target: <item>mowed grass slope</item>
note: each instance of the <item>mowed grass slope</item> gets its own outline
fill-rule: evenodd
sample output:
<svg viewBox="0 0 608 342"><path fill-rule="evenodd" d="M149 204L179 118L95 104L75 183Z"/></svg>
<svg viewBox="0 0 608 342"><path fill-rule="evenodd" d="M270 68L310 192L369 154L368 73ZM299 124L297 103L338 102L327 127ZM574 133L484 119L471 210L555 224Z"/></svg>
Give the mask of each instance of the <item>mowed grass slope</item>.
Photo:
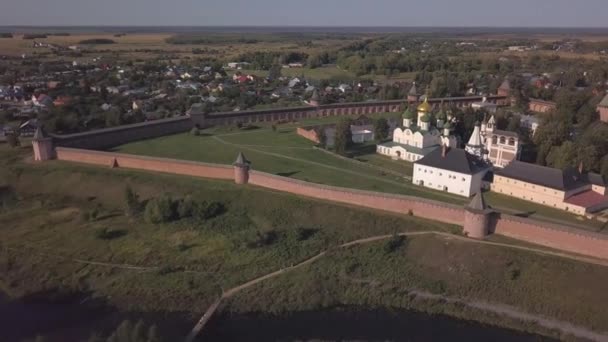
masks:
<svg viewBox="0 0 608 342"><path fill-rule="evenodd" d="M238 152L242 151L252 163L252 169L315 183L351 188L416 196L440 200L451 203L463 204L467 200L454 195L432 191L412 185L409 179L404 178L412 170L406 164L402 164L403 176L389 174L379 169L370 167L356 161L344 159L313 148L314 143L296 134L295 127L280 127L276 133L267 128L233 133L219 133L212 130L201 136L194 136L187 134L180 134L126 144L115 149L118 152L200 161L214 163L229 164L233 162ZM392 170L399 170L398 166Z"/></svg>

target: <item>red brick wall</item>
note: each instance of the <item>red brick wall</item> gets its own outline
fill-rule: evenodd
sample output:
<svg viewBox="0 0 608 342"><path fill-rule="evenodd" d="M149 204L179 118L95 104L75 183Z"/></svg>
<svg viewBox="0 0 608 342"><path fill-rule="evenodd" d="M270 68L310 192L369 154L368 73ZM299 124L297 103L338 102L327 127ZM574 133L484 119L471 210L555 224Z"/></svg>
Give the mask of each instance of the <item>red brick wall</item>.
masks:
<svg viewBox="0 0 608 342"><path fill-rule="evenodd" d="M600 114L600 120L604 122L608 123L608 108L604 107L599 107L598 105L598 108L597 108Z"/></svg>
<svg viewBox="0 0 608 342"><path fill-rule="evenodd" d="M254 185L314 198L377 209L403 214L407 214L409 210L413 210L413 215L451 224L462 225L464 220L464 209L461 207L423 199L419 198L366 191L320 185L254 171L251 171L250 176L249 183Z"/></svg>
<svg viewBox="0 0 608 342"><path fill-rule="evenodd" d="M416 216L450 224L463 225L465 218L465 211L462 207L420 198L320 185L250 170L249 184L308 197L387 211L406 215L410 209ZM561 250L594 257L608 259L608 236L567 227L503 214L494 220L494 233ZM235 174L232 166L159 158L67 148L56 148L57 159L105 166L109 168L115 159L118 167L137 169L219 179L234 180Z"/></svg>
<svg viewBox="0 0 608 342"><path fill-rule="evenodd" d="M66 148L56 148L56 159L98 165L110 167L115 159L118 167L128 168L168 173L218 179L234 180L234 171L232 166L215 164L211 164L189 161L150 157L107 152Z"/></svg>
<svg viewBox="0 0 608 342"><path fill-rule="evenodd" d="M297 130L297 134L303 137L316 143L318 143L320 142L316 132L312 129L308 130L301 127L298 127Z"/></svg>
<svg viewBox="0 0 608 342"><path fill-rule="evenodd" d="M524 241L549 247L561 250L599 258L608 259L608 236L590 232L575 229L559 225L555 225L528 219L507 215L501 215L501 218L497 220L494 233Z"/></svg>

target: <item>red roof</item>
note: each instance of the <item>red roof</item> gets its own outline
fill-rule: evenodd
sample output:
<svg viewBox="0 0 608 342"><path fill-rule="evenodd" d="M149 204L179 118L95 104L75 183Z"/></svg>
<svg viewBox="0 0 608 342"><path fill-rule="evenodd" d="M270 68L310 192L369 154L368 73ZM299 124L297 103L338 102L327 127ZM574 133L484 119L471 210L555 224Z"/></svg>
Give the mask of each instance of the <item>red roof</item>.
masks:
<svg viewBox="0 0 608 342"><path fill-rule="evenodd" d="M248 77L243 75L241 76L240 76L236 79L241 83L243 83L248 81L250 79L246 78Z"/></svg>
<svg viewBox="0 0 608 342"><path fill-rule="evenodd" d="M608 202L608 197L602 195L592 190L589 190L584 192L574 195L565 200L565 202L571 204L582 207L587 208L598 205L603 203Z"/></svg>

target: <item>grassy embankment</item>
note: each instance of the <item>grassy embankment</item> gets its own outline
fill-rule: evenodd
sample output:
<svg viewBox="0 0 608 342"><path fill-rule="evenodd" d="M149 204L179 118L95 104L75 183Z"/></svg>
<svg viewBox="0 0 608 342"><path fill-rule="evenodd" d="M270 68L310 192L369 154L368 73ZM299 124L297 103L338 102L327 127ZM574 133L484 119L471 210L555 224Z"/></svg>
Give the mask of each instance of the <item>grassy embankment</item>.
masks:
<svg viewBox="0 0 608 342"><path fill-rule="evenodd" d="M415 289L467 299L509 304L522 310L568 321L601 331L608 330L604 307L607 297L602 285L608 280L608 268L527 252L431 236L411 238L393 252L387 251L385 242L336 250L330 247L355 239L394 232L430 230L459 232L458 228L416 218L336 205L224 182L148 173L81 166L63 162L51 162L40 165L23 164L19 161L23 156L2 147L0 181L13 185L19 196L19 201L0 212L1 269L0 283L3 289L16 296L47 289L85 291L107 299L110 303L124 309L182 311L200 314L222 291L256 277L295 263L329 248L331 253L310 266L265 282L238 295L231 303L230 310L276 312L315 309L344 304L413 309L450 314L505 325L502 319L431 301L414 300L407 291ZM218 217L202 222L191 219L157 225L146 223L140 218L128 219L122 212L124 184L129 184L144 198L155 197L166 191L182 196L189 193L193 198L222 201L228 210ZM257 241L257 233L271 233L272 239L252 248L251 241ZM113 264L155 268L137 270L89 263L91 261ZM120 233L109 239L99 238L98 231L104 227ZM84 219L82 213L98 212L96 220ZM518 322L508 322L509 326L522 327Z"/></svg>
<svg viewBox="0 0 608 342"><path fill-rule="evenodd" d="M466 204L468 199L458 196L413 185L411 181L413 170L413 164L405 161L394 161L387 157L376 154L374 146L360 146L354 159L363 163L341 159L321 151L313 149L314 143L296 134L298 124L280 125L276 133L266 125L262 125L260 129L245 131L223 127L205 130L203 136L192 136L188 134L180 134L127 144L116 148L119 152L227 164L232 163L238 152L242 150L252 162L253 169L321 184L416 196L457 204ZM487 203L496 208L504 209L509 213L553 221L561 221L576 224L581 228L596 231L605 231L604 224L596 220L591 220L556 209L490 192L486 196ZM305 120L298 125L311 125L330 122L335 122L339 118L333 117L325 119ZM396 176L393 172L402 173L402 177ZM396 115L387 112L385 116Z"/></svg>
<svg viewBox="0 0 608 342"><path fill-rule="evenodd" d="M129 171L80 166L62 162L52 162L42 165L22 164L8 158L12 153L3 152L2 182L14 185L21 200L14 206L10 206L0 214L0 240L2 244L2 285L10 293L21 294L46 288L67 287L112 297L113 304L148 309L189 310L200 311L224 289L304 259L337 244L364 237L404 230L437 230L458 232L458 228L415 218L346 207L248 187L239 187L231 183ZM122 212L125 184L130 184L144 198L156 197L165 192L181 196L189 194L197 200L211 200L223 202L227 209L223 215L203 222L190 219L159 225L148 224L141 219L128 219ZM154 270L141 271L84 264L72 259L159 268ZM259 233L269 237L268 246L258 248L250 245L259 240ZM116 234L112 239L100 238L98 232L105 227ZM97 212L97 219L85 219L83 213ZM299 237L303 231L306 238Z"/></svg>

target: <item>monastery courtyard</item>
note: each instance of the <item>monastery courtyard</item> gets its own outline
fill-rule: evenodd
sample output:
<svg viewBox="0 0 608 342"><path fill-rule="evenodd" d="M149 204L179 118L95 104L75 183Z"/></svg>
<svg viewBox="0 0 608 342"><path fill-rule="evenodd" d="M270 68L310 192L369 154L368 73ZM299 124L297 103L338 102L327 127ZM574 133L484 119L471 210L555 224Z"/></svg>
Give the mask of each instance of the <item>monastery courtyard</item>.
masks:
<svg viewBox="0 0 608 342"><path fill-rule="evenodd" d="M239 151L244 152L255 170L320 184L374 191L416 196L456 204L466 204L469 200L463 197L433 190L412 184L413 163L405 161L395 161L390 158L376 153L375 142L358 144L353 148L353 159L341 157L333 153L315 147L315 143L296 134L296 128L301 126L333 123L340 119L336 117L305 120L300 122L277 125L276 132L269 123L262 123L256 128L247 130L234 127L215 127L200 131L198 136L188 133L179 134L135 142L117 147L114 151L125 153L225 164L231 164ZM606 233L605 223L578 216L559 210L491 192L486 192L485 197L489 205L503 212L555 222L566 222L579 228ZM396 113L374 114L387 117L400 115Z"/></svg>

